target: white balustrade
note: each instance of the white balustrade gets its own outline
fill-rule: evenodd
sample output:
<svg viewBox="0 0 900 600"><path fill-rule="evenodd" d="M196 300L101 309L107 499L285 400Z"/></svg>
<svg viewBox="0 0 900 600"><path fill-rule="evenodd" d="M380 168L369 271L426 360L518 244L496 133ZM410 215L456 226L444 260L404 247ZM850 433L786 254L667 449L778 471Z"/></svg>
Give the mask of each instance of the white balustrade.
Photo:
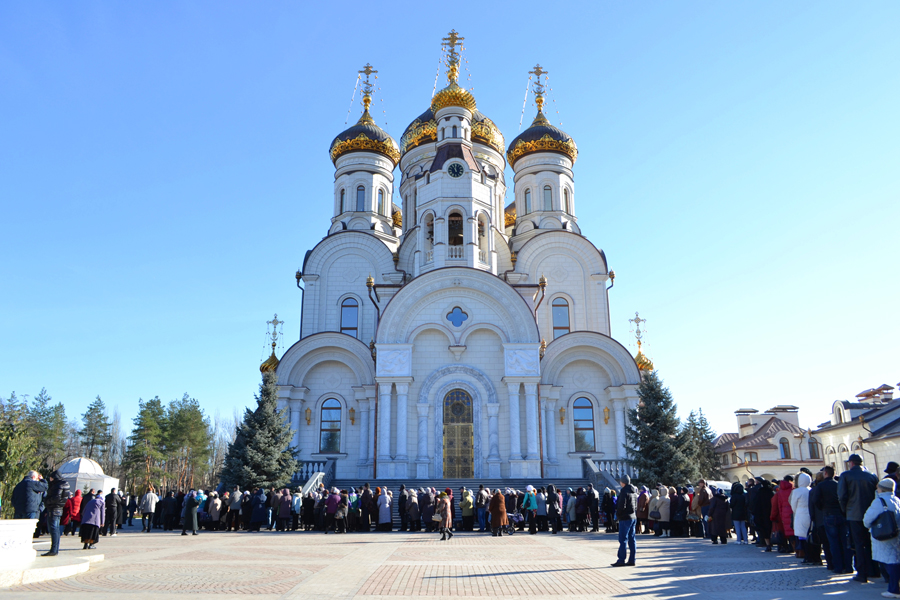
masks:
<svg viewBox="0 0 900 600"><path fill-rule="evenodd" d="M486 264L487 262L487 253L483 250L479 250L478 253L478 258L480 262Z"/></svg>
<svg viewBox="0 0 900 600"><path fill-rule="evenodd" d="M434 258L434 250L427 250L425 253L425 263L429 263L433 262Z"/></svg>
<svg viewBox="0 0 900 600"><path fill-rule="evenodd" d="M464 246L448 246L448 259L464 259Z"/></svg>

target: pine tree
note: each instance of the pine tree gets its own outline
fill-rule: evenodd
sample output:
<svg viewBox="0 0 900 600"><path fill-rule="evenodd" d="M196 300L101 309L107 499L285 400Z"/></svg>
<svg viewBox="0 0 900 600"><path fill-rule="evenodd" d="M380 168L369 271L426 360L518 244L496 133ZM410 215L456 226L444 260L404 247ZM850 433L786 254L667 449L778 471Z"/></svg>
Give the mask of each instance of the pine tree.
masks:
<svg viewBox="0 0 900 600"><path fill-rule="evenodd" d="M83 449L89 459L99 458L112 441L110 430L110 423L105 404L98 395L82 416L83 427L79 433Z"/></svg>
<svg viewBox="0 0 900 600"><path fill-rule="evenodd" d="M166 418L165 444L168 470L175 478L174 484L181 489L187 489L195 486L196 480L202 480L206 474L208 460L211 449L211 435L209 419L205 416L197 400L185 393L182 399L171 402L168 407Z"/></svg>
<svg viewBox="0 0 900 600"><path fill-rule="evenodd" d="M718 480L723 478L723 474L720 467L720 460L714 448L713 443L717 436L703 413L702 409L700 409L698 419L694 443L696 444L696 460L702 476L708 479Z"/></svg>
<svg viewBox="0 0 900 600"><path fill-rule="evenodd" d="M29 428L37 446L36 450L37 468L43 471L45 475L55 469L66 458L66 418L64 406L60 402L55 405L50 404L52 399L44 387L28 407L29 423Z"/></svg>
<svg viewBox="0 0 900 600"><path fill-rule="evenodd" d="M626 446L627 460L638 472L637 480L648 485L655 485L661 483L668 485L682 485L688 482L690 469L679 440L679 420L677 416L677 408L668 389L664 387L656 372L652 371L644 375L638 390L640 401L638 407L628 411L628 421L626 425Z"/></svg>
<svg viewBox="0 0 900 600"><path fill-rule="evenodd" d="M130 445L126 453L124 461L127 473L137 485L138 489L144 489L156 480L162 470L160 464L165 457L163 444L164 440L165 410L158 396L145 402L139 398L139 413L134 419L134 428L128 438Z"/></svg>
<svg viewBox="0 0 900 600"><path fill-rule="evenodd" d="M3 500L2 513L3 518L12 518L14 510L11 500L14 487L22 480L27 472L33 468L31 462L33 458L36 446L34 438L30 434L28 424L28 408L26 402L20 402L14 393L7 399L0 398L0 496Z"/></svg>
<svg viewBox="0 0 900 600"><path fill-rule="evenodd" d="M685 457L686 465L687 482L695 482L703 476L698 457L698 450L699 446L696 441L698 437L698 429L699 425L697 415L695 411L691 411L687 419L682 425L679 435L679 444Z"/></svg>
<svg viewBox="0 0 900 600"><path fill-rule="evenodd" d="M292 436L290 425L286 421L284 411L277 411L277 380L274 372L265 372L257 400L257 406L254 411L246 410L243 422L239 427L234 441L229 446L221 475L222 482L227 486L237 485L244 489L279 487L288 485L299 466L290 447Z"/></svg>

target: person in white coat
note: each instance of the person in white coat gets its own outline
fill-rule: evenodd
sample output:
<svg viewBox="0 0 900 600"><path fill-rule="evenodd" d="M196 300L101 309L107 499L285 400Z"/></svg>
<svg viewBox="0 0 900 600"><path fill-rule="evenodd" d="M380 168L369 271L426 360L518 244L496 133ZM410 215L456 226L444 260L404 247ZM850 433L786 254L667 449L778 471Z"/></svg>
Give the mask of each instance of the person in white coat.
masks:
<svg viewBox="0 0 900 600"><path fill-rule="evenodd" d="M147 491L142 497L139 504L139 509L141 513L142 532L150 532L152 525L153 516L159 499L151 485Z"/></svg>
<svg viewBox="0 0 900 600"><path fill-rule="evenodd" d="M805 473L800 473L797 478L796 483L796 487L790 492L789 501L793 514L793 523L792 527L795 535L798 539L797 550L797 554L798 558L802 558L806 555L804 546L807 538L811 523L808 500L809 499L811 479L809 475Z"/></svg>
<svg viewBox="0 0 900 600"><path fill-rule="evenodd" d="M885 540L877 540L873 537L871 541L872 547L872 559L880 563L889 576L888 590L881 595L890 598L900 598L900 536ZM900 501L895 495L895 480L886 477L878 483L876 496L864 515L863 522L866 527L870 529L878 516L886 510L892 512L896 521L900 524Z"/></svg>
<svg viewBox="0 0 900 600"><path fill-rule="evenodd" d="M392 509L392 492L388 491L379 496L377 503L379 514L379 530L384 531L391 531L392 527L392 517L391 513Z"/></svg>

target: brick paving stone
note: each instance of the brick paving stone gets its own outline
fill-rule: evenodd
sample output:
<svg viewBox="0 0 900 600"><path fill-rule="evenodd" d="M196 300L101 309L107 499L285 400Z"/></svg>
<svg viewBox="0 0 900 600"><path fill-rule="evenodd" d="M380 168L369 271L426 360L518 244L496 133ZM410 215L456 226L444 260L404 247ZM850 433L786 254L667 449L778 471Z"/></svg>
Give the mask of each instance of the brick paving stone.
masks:
<svg viewBox="0 0 900 600"><path fill-rule="evenodd" d="M66 579L19 586L0 592L0 599L51 598L110 600L155 598L176 594L206 597L252 596L268 599L288 598L326 600L433 599L437 597L492 598L528 598L538 596L565 596L569 599L626 598L630 600L700 596L736 600L767 600L788 596L793 600L839 596L860 600L880 598L886 586L881 583L862 585L831 575L822 567L803 567L794 557L763 552L753 546L714 546L703 540L638 537L638 567L616 569L608 565L616 559L617 540L609 534L518 535L500 538L479 534L458 534L445 543L433 534L383 533L336 535L214 532L188 537L166 533L140 534L126 530L114 539L102 538L97 550L108 558L87 572ZM76 540L62 538L62 551L80 553Z"/></svg>

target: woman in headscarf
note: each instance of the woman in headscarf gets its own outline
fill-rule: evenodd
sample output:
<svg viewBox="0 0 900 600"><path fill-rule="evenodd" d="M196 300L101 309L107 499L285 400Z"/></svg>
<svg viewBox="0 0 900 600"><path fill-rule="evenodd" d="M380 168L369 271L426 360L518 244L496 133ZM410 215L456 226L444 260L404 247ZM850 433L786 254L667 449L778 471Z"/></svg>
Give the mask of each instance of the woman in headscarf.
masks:
<svg viewBox="0 0 900 600"><path fill-rule="evenodd" d="M450 497L445 491L440 494L440 501L438 505L438 513L441 517L441 521L439 523L439 530L442 536L440 541L444 541L452 538L453 534L451 530L452 518L450 503Z"/></svg>
<svg viewBox="0 0 900 600"><path fill-rule="evenodd" d="M655 537L661 537L662 533L660 522L661 515L659 511L659 490L655 488L650 491L648 506L648 525L650 530L654 533Z"/></svg>
<svg viewBox="0 0 900 600"><path fill-rule="evenodd" d="M392 507L392 493L389 491L380 495L377 501L379 520L379 525L378 527L380 531L391 531L392 527L392 517L391 513Z"/></svg>
<svg viewBox="0 0 900 600"><path fill-rule="evenodd" d="M424 504L421 505L422 520L426 531L431 532L435 530L435 525L432 519L434 512L434 505L435 499L429 487L429 489L424 493Z"/></svg>
<svg viewBox="0 0 900 600"><path fill-rule="evenodd" d="M411 532L417 532L421 530L421 515L419 507L418 494L413 490L411 490L407 502L406 508Z"/></svg>
<svg viewBox="0 0 900 600"><path fill-rule="evenodd" d="M74 536L80 523L80 518L82 498L81 489L75 491L74 495L66 501L63 512L61 524L65 526L64 533L67 537L71 531Z"/></svg>
<svg viewBox="0 0 900 600"><path fill-rule="evenodd" d="M712 525L711 533L712 539L712 544L717 544L720 538L722 544L726 544L727 528L727 514L729 510L729 502L722 489L716 489L710 504L709 515Z"/></svg>
<svg viewBox="0 0 900 600"><path fill-rule="evenodd" d="M502 537L503 528L508 524L507 520L506 501L500 489L496 489L489 505L490 521L492 533L493 537Z"/></svg>
<svg viewBox="0 0 900 600"><path fill-rule="evenodd" d="M462 531L472 531L474 526L474 500L470 490L464 489L462 492L462 497L460 501L460 507L462 519Z"/></svg>
<svg viewBox="0 0 900 600"><path fill-rule="evenodd" d="M292 496L288 488L283 488L281 492L278 506L274 507L278 514L277 531L287 531L290 525L293 500Z"/></svg>
<svg viewBox="0 0 900 600"><path fill-rule="evenodd" d="M250 531L259 532L263 524L266 523L268 516L268 508L266 504L267 500L265 492L259 487L252 497L251 502L251 514L249 528Z"/></svg>
<svg viewBox="0 0 900 600"><path fill-rule="evenodd" d="M645 486L641 486L636 508L636 520L637 518L636 534L648 533L648 529L647 525L649 512L649 504L650 496L648 488Z"/></svg>
<svg viewBox="0 0 900 600"><path fill-rule="evenodd" d="M222 502L217 492L211 492L209 496L208 507L208 513L210 521L210 528L214 531L218 530L218 527L222 512Z"/></svg>
<svg viewBox="0 0 900 600"><path fill-rule="evenodd" d="M240 509L240 518L241 526L244 531L248 531L250 529L250 525L252 513L252 493L248 490L246 490L242 493Z"/></svg>
<svg viewBox="0 0 900 600"><path fill-rule="evenodd" d="M181 535L186 536L188 527L190 526L192 530L192 535L198 535L197 512L199 506L199 502L197 498L197 493L192 489L189 494L185 497L184 504L183 530Z"/></svg>
<svg viewBox="0 0 900 600"><path fill-rule="evenodd" d="M97 494L85 505L82 515L80 534L83 545L83 549L94 549L99 539L101 529L105 523L105 513L106 515L105 501L101 491L98 490Z"/></svg>
<svg viewBox="0 0 900 600"><path fill-rule="evenodd" d="M335 514L335 520L337 527L337 533L347 533L347 518L349 506L349 496L347 490L341 490L339 494L339 500L337 510Z"/></svg>
<svg viewBox="0 0 900 600"><path fill-rule="evenodd" d="M670 496L674 488L667 488L661 485L659 491L658 510L660 514L660 531L667 537L671 537L671 505Z"/></svg>
<svg viewBox="0 0 900 600"><path fill-rule="evenodd" d="M747 523L749 516L747 497L743 484L736 482L731 486L731 499L732 521L737 539L735 543L744 545L748 544L747 527Z"/></svg>
<svg viewBox="0 0 900 600"><path fill-rule="evenodd" d="M675 537L682 537L688 508L684 503L683 499L675 488L669 488L670 512L670 517L673 533Z"/></svg>
<svg viewBox="0 0 900 600"><path fill-rule="evenodd" d="M553 534L557 534L562 527L561 515L562 511L562 504L560 495L553 484L548 485L547 504L547 511L549 524Z"/></svg>
<svg viewBox="0 0 900 600"><path fill-rule="evenodd" d="M315 524L315 518L314 513L316 500L314 491L310 491L303 497L301 505L301 520L304 531L311 531Z"/></svg>

